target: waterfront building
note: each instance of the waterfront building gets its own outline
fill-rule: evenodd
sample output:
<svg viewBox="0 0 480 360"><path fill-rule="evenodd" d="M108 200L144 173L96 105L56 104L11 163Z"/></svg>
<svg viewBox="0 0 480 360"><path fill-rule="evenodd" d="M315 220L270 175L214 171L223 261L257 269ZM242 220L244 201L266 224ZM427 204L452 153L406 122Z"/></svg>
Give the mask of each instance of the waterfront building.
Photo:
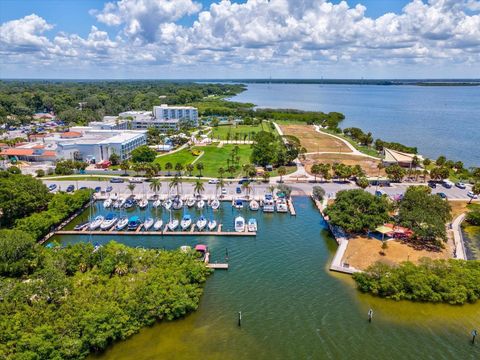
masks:
<svg viewBox="0 0 480 360"><path fill-rule="evenodd" d="M128 125L128 121L125 119L120 118L122 117L112 116L104 116L102 121L97 121L91 122L87 125L95 129L108 130L127 130L129 126Z"/></svg>
<svg viewBox="0 0 480 360"><path fill-rule="evenodd" d="M423 161L423 157L417 154L406 153L390 149L384 148L383 151L383 164L386 166L397 164L403 167L409 168L413 166L412 165L414 157L417 157L418 161Z"/></svg>

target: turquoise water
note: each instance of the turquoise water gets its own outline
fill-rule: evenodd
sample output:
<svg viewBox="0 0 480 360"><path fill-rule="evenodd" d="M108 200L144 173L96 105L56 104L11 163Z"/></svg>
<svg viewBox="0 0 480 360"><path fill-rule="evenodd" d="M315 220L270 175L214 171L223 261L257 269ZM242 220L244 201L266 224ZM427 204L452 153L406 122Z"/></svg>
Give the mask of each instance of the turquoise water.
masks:
<svg viewBox="0 0 480 360"><path fill-rule="evenodd" d="M464 161L467 166L480 166L480 153L477 142L480 137L480 87L438 87L406 86L345 85L293 84L248 84L248 89L232 99L236 101L253 103L260 107L285 108L292 108L304 110L315 110L327 112L336 111L344 113L347 117L341 124L342 128L355 126L367 131L371 131L374 137L418 147L420 153L435 159L442 154L451 159Z"/></svg>
<svg viewBox="0 0 480 360"><path fill-rule="evenodd" d="M213 261L223 261L228 248L230 267L229 271L217 271L208 279L198 312L178 321L164 322L143 330L126 341L115 344L103 354L91 358L113 359L353 359L479 359L480 345L473 347L469 344L469 331L480 323L480 304L458 307L450 306L388 301L361 294L356 290L350 277L328 271L328 266L336 248L336 243L324 229L323 221L309 198L298 197L294 199L298 217L282 214L254 214L260 224L257 238L241 237L165 237L120 236L114 239L129 245L173 249L183 245L207 244L211 250ZM216 217L225 225L233 226L233 218L238 213L225 202ZM64 236L63 242L88 241L89 236ZM371 325L367 320L368 308L374 308L374 320ZM241 329L237 325L237 311L242 311L243 319ZM102 243L113 238L109 235L91 239ZM246 209L241 211L247 219L253 214Z"/></svg>

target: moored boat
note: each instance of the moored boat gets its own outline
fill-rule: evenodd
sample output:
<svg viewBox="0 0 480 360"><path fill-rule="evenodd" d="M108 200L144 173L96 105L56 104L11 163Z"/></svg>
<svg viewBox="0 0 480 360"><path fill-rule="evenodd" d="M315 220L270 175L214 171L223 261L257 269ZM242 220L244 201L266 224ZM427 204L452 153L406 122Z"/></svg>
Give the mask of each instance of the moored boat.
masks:
<svg viewBox="0 0 480 360"><path fill-rule="evenodd" d="M182 219L180 225L183 231L184 230L188 229L191 225L192 223L192 219L190 215L189 214L185 214Z"/></svg>
<svg viewBox="0 0 480 360"><path fill-rule="evenodd" d="M82 230L88 226L89 224L89 222L86 222L79 224L74 227L74 230Z"/></svg>
<svg viewBox="0 0 480 360"><path fill-rule="evenodd" d="M107 199L103 202L103 207L106 208L110 208L108 207L112 206L112 201L113 203L112 199L109 198Z"/></svg>
<svg viewBox="0 0 480 360"><path fill-rule="evenodd" d="M162 203L160 199L156 199L152 204L153 209L154 208L159 208L157 207L161 206Z"/></svg>
<svg viewBox="0 0 480 360"><path fill-rule="evenodd" d="M163 223L162 219L156 219L155 223L154 221L153 229L156 231L157 231L161 230Z"/></svg>
<svg viewBox="0 0 480 360"><path fill-rule="evenodd" d="M270 194L266 194L264 197L263 204L263 212L274 212L275 210L275 204L273 198L274 197Z"/></svg>
<svg viewBox="0 0 480 360"><path fill-rule="evenodd" d="M164 201L163 205L165 209L170 210L172 206L172 202L173 203L171 199L168 199Z"/></svg>
<svg viewBox="0 0 480 360"><path fill-rule="evenodd" d="M94 220L90 222L89 226L89 230L95 230L100 227L100 226L104 220L104 217L100 215L94 219Z"/></svg>
<svg viewBox="0 0 480 360"><path fill-rule="evenodd" d="M103 222L102 222L100 226L101 230L107 230L111 228L117 222L118 218L113 213L109 213L105 218Z"/></svg>
<svg viewBox="0 0 480 360"><path fill-rule="evenodd" d="M196 227L197 227L199 231L201 231L206 227L207 223L207 222L206 218L202 215L197 221L196 223Z"/></svg>
<svg viewBox="0 0 480 360"><path fill-rule="evenodd" d="M189 198L186 203L186 204L188 207L192 207L194 206L196 202L195 198Z"/></svg>
<svg viewBox="0 0 480 360"><path fill-rule="evenodd" d="M283 199L278 199L277 201L276 208L277 212L281 213L285 213L288 212L288 207L285 200Z"/></svg>
<svg viewBox="0 0 480 360"><path fill-rule="evenodd" d="M242 209L243 207L243 201L241 199L238 199L234 200L233 206L237 209Z"/></svg>
<svg viewBox="0 0 480 360"><path fill-rule="evenodd" d="M183 207L183 203L182 199L178 196L176 196L172 202L172 207L174 210L178 210L182 208Z"/></svg>
<svg viewBox="0 0 480 360"><path fill-rule="evenodd" d="M217 224L216 220L212 219L210 221L209 219L207 226L209 231L213 231L217 226Z"/></svg>
<svg viewBox="0 0 480 360"><path fill-rule="evenodd" d="M136 200L132 198L130 198L126 200L123 206L124 206L125 209L128 209L133 208L136 204Z"/></svg>
<svg viewBox="0 0 480 360"><path fill-rule="evenodd" d="M211 204L211 208L214 210L217 210L220 206L220 201L217 199L213 199L215 200L212 200Z"/></svg>
<svg viewBox="0 0 480 360"><path fill-rule="evenodd" d="M245 219L241 216L237 216L234 221L235 229L236 232L244 232L245 230Z"/></svg>
<svg viewBox="0 0 480 360"><path fill-rule="evenodd" d="M205 205L205 201L202 199L200 199L197 203L197 208L199 209L203 209Z"/></svg>
<svg viewBox="0 0 480 360"><path fill-rule="evenodd" d="M154 223L154 219L150 217L146 219L143 225L144 230L147 231L152 227Z"/></svg>
<svg viewBox="0 0 480 360"><path fill-rule="evenodd" d="M172 219L168 222L167 226L170 231L174 231L178 226L179 225L179 221L176 219Z"/></svg>
<svg viewBox="0 0 480 360"><path fill-rule="evenodd" d="M249 204L249 206L250 210L255 211L259 210L259 203L255 200L251 200Z"/></svg>
<svg viewBox="0 0 480 360"><path fill-rule="evenodd" d="M144 198L142 199L138 202L138 205L140 209L145 209L148 205L148 200Z"/></svg>
<svg viewBox="0 0 480 360"><path fill-rule="evenodd" d="M129 221L127 217L123 217L119 219L116 225L116 230L122 230L127 226Z"/></svg>
<svg viewBox="0 0 480 360"><path fill-rule="evenodd" d="M140 226L140 222L138 216L134 216L130 218L128 222L128 230L135 230Z"/></svg>
<svg viewBox="0 0 480 360"><path fill-rule="evenodd" d="M257 222L255 218L250 218L247 225L249 233L250 232L256 232L257 230Z"/></svg>

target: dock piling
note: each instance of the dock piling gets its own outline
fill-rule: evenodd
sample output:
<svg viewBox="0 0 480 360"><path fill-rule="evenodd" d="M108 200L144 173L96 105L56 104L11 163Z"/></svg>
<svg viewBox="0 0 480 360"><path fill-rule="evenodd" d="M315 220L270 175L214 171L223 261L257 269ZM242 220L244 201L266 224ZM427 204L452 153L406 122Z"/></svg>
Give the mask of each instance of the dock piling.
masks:
<svg viewBox="0 0 480 360"><path fill-rule="evenodd" d="M475 339L477 335L478 334L476 329L474 329L474 331L473 329L471 333L472 337L472 344L475 344Z"/></svg>
<svg viewBox="0 0 480 360"><path fill-rule="evenodd" d="M242 315L241 311L239 312L238 313L238 326L241 327Z"/></svg>
<svg viewBox="0 0 480 360"><path fill-rule="evenodd" d="M369 323L371 323L373 318L373 310L371 309L369 309L368 314L368 319Z"/></svg>

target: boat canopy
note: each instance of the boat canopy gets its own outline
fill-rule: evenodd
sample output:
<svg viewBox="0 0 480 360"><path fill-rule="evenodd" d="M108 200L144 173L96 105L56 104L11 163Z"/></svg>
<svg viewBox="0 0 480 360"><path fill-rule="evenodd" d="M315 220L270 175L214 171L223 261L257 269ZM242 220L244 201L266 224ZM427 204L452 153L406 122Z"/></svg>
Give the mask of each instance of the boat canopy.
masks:
<svg viewBox="0 0 480 360"><path fill-rule="evenodd" d="M201 252L206 252L207 250L207 246L203 244L199 244L195 246L195 250Z"/></svg>
<svg viewBox="0 0 480 360"><path fill-rule="evenodd" d="M138 216L134 216L130 218L129 221L132 222L137 222L139 221L139 217Z"/></svg>

